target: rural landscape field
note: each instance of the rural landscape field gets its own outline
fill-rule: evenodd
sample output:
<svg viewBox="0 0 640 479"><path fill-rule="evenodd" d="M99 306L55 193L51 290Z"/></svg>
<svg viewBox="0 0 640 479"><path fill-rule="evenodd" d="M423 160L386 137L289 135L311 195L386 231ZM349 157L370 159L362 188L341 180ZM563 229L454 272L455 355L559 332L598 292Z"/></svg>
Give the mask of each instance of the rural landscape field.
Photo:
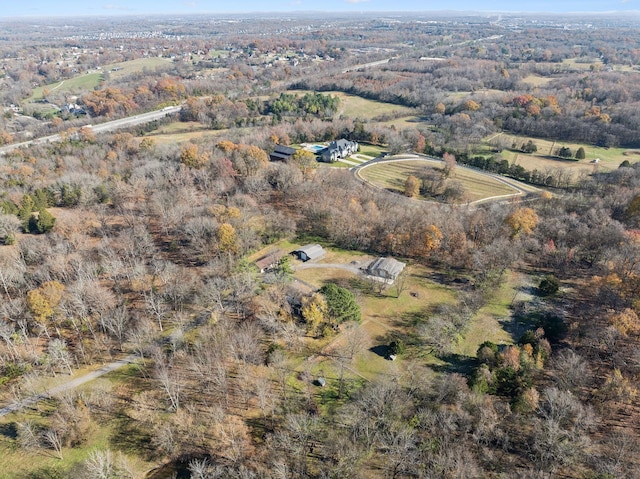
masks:
<svg viewBox="0 0 640 479"><path fill-rule="evenodd" d="M184 2L171 10L165 0L98 7L62 0L55 6L34 0L28 10L9 4L0 19L0 479L434 479L640 479L640 353L640 33L631 1L620 11L567 13L527 13L410 11L408 0L378 12L381 2L347 2L335 10L242 13L196 12L203 2ZM248 12L250 0L237 3Z"/></svg>

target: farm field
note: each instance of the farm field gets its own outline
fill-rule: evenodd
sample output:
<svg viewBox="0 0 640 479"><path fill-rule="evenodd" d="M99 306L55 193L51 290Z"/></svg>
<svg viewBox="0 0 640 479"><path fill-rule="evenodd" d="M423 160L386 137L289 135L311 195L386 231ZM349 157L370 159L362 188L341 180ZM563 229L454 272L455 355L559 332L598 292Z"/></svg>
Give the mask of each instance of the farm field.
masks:
<svg viewBox="0 0 640 479"><path fill-rule="evenodd" d="M534 74L530 74L522 79L523 82L535 87L544 86L553 80L552 78L542 76Z"/></svg>
<svg viewBox="0 0 640 479"><path fill-rule="evenodd" d="M358 96L336 91L321 91L322 95L331 95L340 98L339 110L336 115L365 120L373 120L379 117L387 115L392 115L400 117L407 117L416 112L411 108L388 103L371 100ZM288 92L302 95L306 93L314 93L309 91L292 90Z"/></svg>
<svg viewBox="0 0 640 479"><path fill-rule="evenodd" d="M420 169L427 165L441 168L441 163L433 160L407 160L405 161L386 162L369 166L359 171L359 175L365 180L378 187L399 193L403 192L406 178L411 175L417 175ZM469 200L474 201L491 197L514 194L519 193L516 189L489 176L467 169L457 168L451 178L462 182ZM430 199L425 197L421 199Z"/></svg>
<svg viewBox="0 0 640 479"><path fill-rule="evenodd" d="M104 77L102 72L95 72L93 73L89 73L51 84L38 87L34 89L31 97L26 101L34 101L42 99L45 90L52 92L62 92L76 94L83 93L92 90L100 85Z"/></svg>
<svg viewBox="0 0 640 479"><path fill-rule="evenodd" d="M625 160L632 162L640 158L640 150L636 150L624 148L608 148L576 143L558 142L552 140L524 137L502 133L497 136L493 135L492 140L500 139L501 143L510 147L514 142L519 146L531 140L537 147L537 152L532 154L523 153L506 149L500 154L511 163L515 162L528 170L553 168L574 169L576 176L582 173L591 173L597 165L597 169L611 170L615 169ZM575 153L579 147L584 147L586 155L584 160L563 159L553 156L556 149L565 146L569 148ZM593 161L598 159L597 164Z"/></svg>
<svg viewBox="0 0 640 479"><path fill-rule="evenodd" d="M119 79L131 74L143 71L145 69L154 70L158 67L168 67L173 64L173 60L167 58L153 57L148 58L143 58L107 65L103 69L104 71L109 73L109 77L113 79Z"/></svg>
<svg viewBox="0 0 640 479"><path fill-rule="evenodd" d="M40 86L34 89L32 95L28 100L35 101L43 98L43 94L45 89L51 92L62 92L74 94L81 94L94 89L100 85L104 80L106 72L113 79L119 79L136 72L140 72L146 69L154 70L156 67L169 66L173 63L169 59L153 57L154 58L143 58L104 66L101 71L82 74L75 77L50 84Z"/></svg>

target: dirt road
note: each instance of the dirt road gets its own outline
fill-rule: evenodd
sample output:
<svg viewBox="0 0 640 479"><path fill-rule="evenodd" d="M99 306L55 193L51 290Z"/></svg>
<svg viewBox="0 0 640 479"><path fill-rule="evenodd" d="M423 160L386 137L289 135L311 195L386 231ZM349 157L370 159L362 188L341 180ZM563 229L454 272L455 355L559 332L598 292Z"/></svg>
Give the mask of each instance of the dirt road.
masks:
<svg viewBox="0 0 640 479"><path fill-rule="evenodd" d="M129 356L105 365L99 369L79 377L71 379L55 387L41 393L26 398L0 409L0 417L1 417L26 407L29 407L41 401L49 398L66 391L73 389L133 362L138 357L134 355Z"/></svg>

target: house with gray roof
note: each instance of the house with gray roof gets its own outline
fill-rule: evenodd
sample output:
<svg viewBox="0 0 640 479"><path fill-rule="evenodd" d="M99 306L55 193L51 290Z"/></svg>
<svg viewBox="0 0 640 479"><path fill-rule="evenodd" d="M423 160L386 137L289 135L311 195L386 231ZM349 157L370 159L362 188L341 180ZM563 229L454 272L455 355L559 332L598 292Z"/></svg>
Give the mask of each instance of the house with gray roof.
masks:
<svg viewBox="0 0 640 479"><path fill-rule="evenodd" d="M386 280L395 281L406 265L406 264L389 257L384 257L382 258L378 258L368 265L365 271L368 275L385 279Z"/></svg>
<svg viewBox="0 0 640 479"><path fill-rule="evenodd" d="M358 151L359 146L357 142L344 139L340 139L331 142L329 146L321 152L321 157L323 162L332 163L346 158Z"/></svg>

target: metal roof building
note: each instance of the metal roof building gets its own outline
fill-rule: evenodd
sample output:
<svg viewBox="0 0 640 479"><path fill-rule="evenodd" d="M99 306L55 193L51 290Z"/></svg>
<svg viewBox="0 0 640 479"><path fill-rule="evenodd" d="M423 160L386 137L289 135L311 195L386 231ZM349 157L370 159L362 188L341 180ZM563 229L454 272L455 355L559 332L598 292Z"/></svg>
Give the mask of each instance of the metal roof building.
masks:
<svg viewBox="0 0 640 479"><path fill-rule="evenodd" d="M299 259L306 262L306 261L313 260L320 258L326 254L323 248L318 244L309 244L293 252Z"/></svg>

